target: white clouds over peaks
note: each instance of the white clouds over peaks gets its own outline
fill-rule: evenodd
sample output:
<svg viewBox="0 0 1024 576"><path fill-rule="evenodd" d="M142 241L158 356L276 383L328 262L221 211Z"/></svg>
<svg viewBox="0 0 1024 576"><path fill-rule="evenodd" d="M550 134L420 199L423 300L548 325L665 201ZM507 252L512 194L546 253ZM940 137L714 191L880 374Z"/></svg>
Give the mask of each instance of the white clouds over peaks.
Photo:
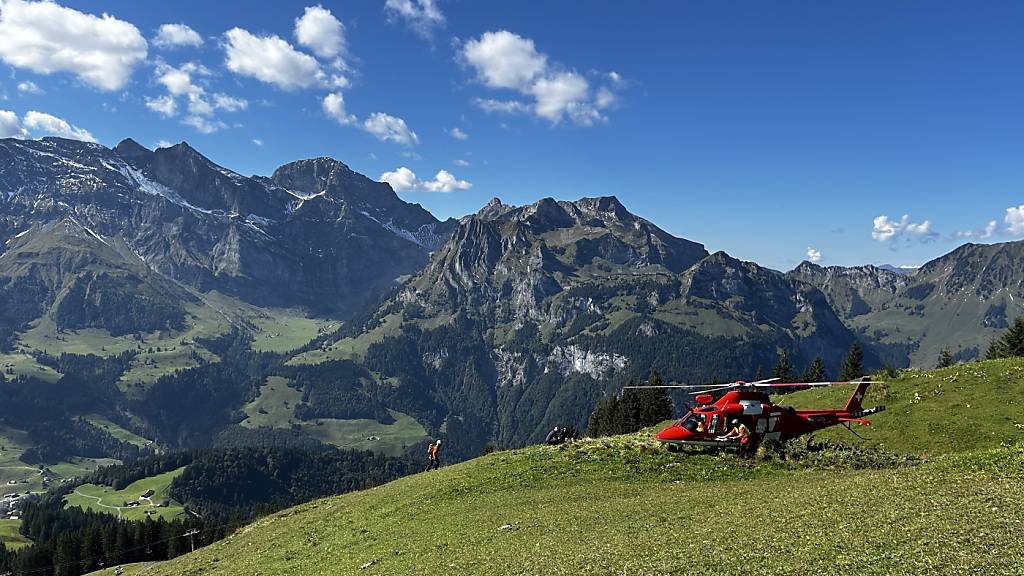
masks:
<svg viewBox="0 0 1024 576"><path fill-rule="evenodd" d="M1004 218L1004 222L1006 227L1006 232L1015 236L1024 235L1024 204L1020 205L1020 206L1007 208Z"/></svg>
<svg viewBox="0 0 1024 576"><path fill-rule="evenodd" d="M321 82L324 76L319 64L315 58L297 50L286 41L275 35L267 36L256 36L241 28L234 28L225 33L226 66L234 73L253 78L289 90L314 86Z"/></svg>
<svg viewBox="0 0 1024 576"><path fill-rule="evenodd" d="M352 124L357 122L357 118L353 115L347 113L343 96L341 93L330 93L323 99L322 106L324 111L327 116L334 119L343 125Z"/></svg>
<svg viewBox="0 0 1024 576"><path fill-rule="evenodd" d="M420 180L413 171L404 166L398 168L394 171L386 172L378 179L382 182L387 182L396 191L406 191L453 192L459 190L469 190L473 185L465 180L459 180L452 174L445 170L439 170L432 180Z"/></svg>
<svg viewBox="0 0 1024 576"><path fill-rule="evenodd" d="M812 247L807 247L806 254L807 259L811 262L816 263L821 261L822 255L820 251L815 249Z"/></svg>
<svg viewBox="0 0 1024 576"><path fill-rule="evenodd" d="M321 58L334 58L345 55L346 50L345 33L344 25L328 10L318 5L313 7L306 7L303 16L295 20L295 27L294 34L299 44L308 48Z"/></svg>
<svg viewBox="0 0 1024 576"><path fill-rule="evenodd" d="M198 33L188 26L184 24L165 24L160 26L157 34L152 40L153 45L160 48L169 49L180 47L197 47L203 45L203 39Z"/></svg>
<svg viewBox="0 0 1024 576"><path fill-rule="evenodd" d="M538 51L533 41L505 30L486 33L463 44L461 52L461 59L474 69L480 82L489 88L513 90L532 100L532 105L518 100L507 101L487 99L476 99L476 104L486 111L511 113L528 112L557 124L566 117L578 125L588 126L606 119L602 111L614 105L618 99L613 89L623 86L622 78L614 72L601 75L609 84L594 91L586 78L577 72L565 70L559 65L551 63L548 56Z"/></svg>
<svg viewBox="0 0 1024 576"><path fill-rule="evenodd" d="M28 111L22 121L25 128L34 133L41 135L50 135L88 142L97 142L96 138L87 130L72 125L66 121L50 114L36 111Z"/></svg>
<svg viewBox="0 0 1024 576"><path fill-rule="evenodd" d="M32 134L39 136L55 136L89 142L97 142L96 138L88 131L73 125L62 119L47 113L35 111L28 111L21 120L13 111L0 110L0 138L12 137L17 138L27 138Z"/></svg>
<svg viewBox="0 0 1024 576"><path fill-rule="evenodd" d="M918 223L911 222L909 215L904 215L898 220L894 220L884 215L880 215L873 220L873 228L871 234L873 239L883 243L902 237L919 239L923 241L933 240L938 234L931 229L931 223L928 219Z"/></svg>
<svg viewBox="0 0 1024 576"><path fill-rule="evenodd" d="M145 103L146 107L162 116L169 118L174 116L177 111L177 107L175 99L169 95L155 98L146 98Z"/></svg>
<svg viewBox="0 0 1024 576"><path fill-rule="evenodd" d="M149 109L165 117L174 117L178 110L176 97L184 98L187 108L187 115L182 121L202 133L208 134L227 127L227 124L213 117L216 110L235 112L247 109L249 101L218 92L212 95L212 101L206 90L195 81L195 77L210 76L211 72L201 64L193 62L186 63L176 68L159 61L155 71L156 81L165 87L169 94L159 97L146 99L145 104Z"/></svg>
<svg viewBox="0 0 1024 576"><path fill-rule="evenodd" d="M348 113L343 95L338 92L326 95L322 101L322 108L325 114L342 125L354 125L375 136L378 140L389 141L408 146L419 144L418 136L407 125L403 119L380 112L374 113L361 122L355 115Z"/></svg>
<svg viewBox="0 0 1024 576"><path fill-rule="evenodd" d="M958 238L970 238L987 239L992 237L996 232L998 225L996 220L990 220L982 230L957 231L955 235Z"/></svg>
<svg viewBox="0 0 1024 576"><path fill-rule="evenodd" d="M547 69L547 57L536 50L533 41L505 30L494 32L486 32L480 38L466 42L462 50L462 56L476 71L481 81L491 88L504 88L522 91L529 87L531 82Z"/></svg>
<svg viewBox="0 0 1024 576"><path fill-rule="evenodd" d="M146 59L147 43L135 26L106 14L99 17L63 7L51 2L27 2L20 0L0 0L0 60L14 67L29 69L39 73L71 72L88 84L102 90L118 90L126 84L136 66Z"/></svg>
<svg viewBox="0 0 1024 576"><path fill-rule="evenodd" d="M6 110L0 110L0 138L25 138L29 136L28 132L22 124L19 118L14 112Z"/></svg>
<svg viewBox="0 0 1024 576"><path fill-rule="evenodd" d="M362 124L363 129L372 134L382 141L391 141L405 145L413 145L418 143L418 137L407 125L403 119L379 112L375 112L368 117Z"/></svg>
<svg viewBox="0 0 1024 576"><path fill-rule="evenodd" d="M434 0L386 0L385 7L385 13L390 21L401 19L417 34L426 39L430 39L435 28L443 26L445 22L444 16Z"/></svg>

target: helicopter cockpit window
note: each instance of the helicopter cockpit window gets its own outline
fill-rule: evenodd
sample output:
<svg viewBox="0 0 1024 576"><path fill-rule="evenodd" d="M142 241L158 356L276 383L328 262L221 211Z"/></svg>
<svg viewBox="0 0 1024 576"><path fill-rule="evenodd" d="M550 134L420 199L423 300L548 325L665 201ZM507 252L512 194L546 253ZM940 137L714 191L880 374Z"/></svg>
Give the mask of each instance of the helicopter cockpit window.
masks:
<svg viewBox="0 0 1024 576"><path fill-rule="evenodd" d="M701 415L692 415L683 419L682 424L683 428L692 432L696 431L699 425L704 421L704 417Z"/></svg>

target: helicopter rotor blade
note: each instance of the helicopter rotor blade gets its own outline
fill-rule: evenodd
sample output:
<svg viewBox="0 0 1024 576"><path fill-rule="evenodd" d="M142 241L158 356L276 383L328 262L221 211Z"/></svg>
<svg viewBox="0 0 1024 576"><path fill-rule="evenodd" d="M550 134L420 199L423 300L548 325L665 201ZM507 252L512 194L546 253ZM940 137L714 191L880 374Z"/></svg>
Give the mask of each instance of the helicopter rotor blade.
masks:
<svg viewBox="0 0 1024 576"><path fill-rule="evenodd" d="M729 385L721 386L713 388L692 392L688 394L696 395L716 392L735 387L731 384Z"/></svg>
<svg viewBox="0 0 1024 576"><path fill-rule="evenodd" d="M863 381L839 381L817 382L805 382L783 383L768 383L760 384L756 383L751 385L758 387L778 387L782 388L789 387L799 387L803 388L810 387L821 387L845 385L872 384L880 384L884 382L878 381L865 380Z"/></svg>

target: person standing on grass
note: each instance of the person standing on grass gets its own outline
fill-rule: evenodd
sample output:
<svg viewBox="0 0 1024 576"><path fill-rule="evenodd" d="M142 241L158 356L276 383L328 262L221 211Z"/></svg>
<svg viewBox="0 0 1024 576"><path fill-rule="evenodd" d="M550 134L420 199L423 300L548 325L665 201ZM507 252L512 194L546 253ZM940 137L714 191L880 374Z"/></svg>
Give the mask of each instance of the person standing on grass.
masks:
<svg viewBox="0 0 1024 576"><path fill-rule="evenodd" d="M438 469L440 465L440 458L441 440L439 439L434 443L430 444L428 448L428 465L426 470L429 471L433 469Z"/></svg>

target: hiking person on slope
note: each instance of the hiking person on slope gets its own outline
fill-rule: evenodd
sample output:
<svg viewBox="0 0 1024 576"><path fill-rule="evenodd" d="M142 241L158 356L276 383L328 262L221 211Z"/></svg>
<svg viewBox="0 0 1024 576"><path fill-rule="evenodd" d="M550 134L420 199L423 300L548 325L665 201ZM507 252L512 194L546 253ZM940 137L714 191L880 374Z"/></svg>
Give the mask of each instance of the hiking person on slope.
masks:
<svg viewBox="0 0 1024 576"><path fill-rule="evenodd" d="M438 469L440 465L440 458L441 440L439 439L434 443L430 444L428 448L428 465L426 471L429 471L433 469Z"/></svg>

